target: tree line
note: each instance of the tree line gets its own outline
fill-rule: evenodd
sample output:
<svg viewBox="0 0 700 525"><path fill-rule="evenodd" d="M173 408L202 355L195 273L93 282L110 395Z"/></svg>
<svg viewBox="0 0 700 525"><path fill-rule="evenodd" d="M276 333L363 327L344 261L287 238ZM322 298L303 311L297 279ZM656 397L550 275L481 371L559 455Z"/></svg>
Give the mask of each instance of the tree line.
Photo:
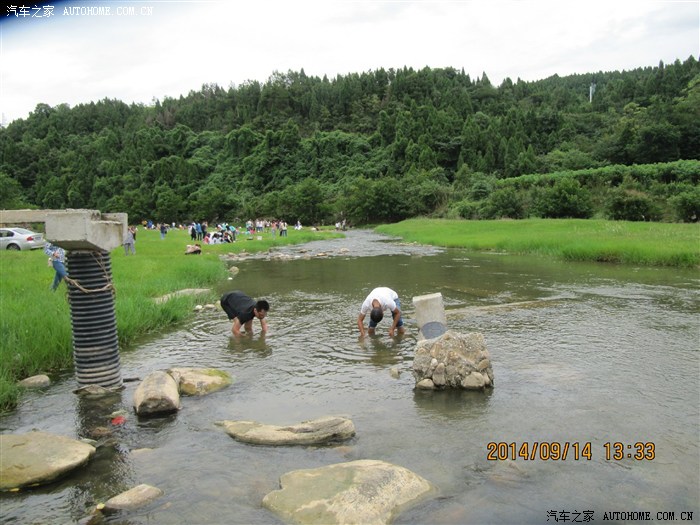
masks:
<svg viewBox="0 0 700 525"><path fill-rule="evenodd" d="M693 55L684 61L633 70L558 76L531 82L506 80L494 87L485 73L475 79L453 68L386 69L320 78L300 72L274 72L266 82L251 81L225 89L212 83L178 98L166 98L145 106L108 99L75 106L39 104L27 119L20 119L0 130L0 208L86 208L128 213L131 221L233 221L262 216L307 224L332 223L343 218L354 224L388 222L416 216L480 218L542 216L574 216L637 220L694 221L700 208L700 63Z"/></svg>

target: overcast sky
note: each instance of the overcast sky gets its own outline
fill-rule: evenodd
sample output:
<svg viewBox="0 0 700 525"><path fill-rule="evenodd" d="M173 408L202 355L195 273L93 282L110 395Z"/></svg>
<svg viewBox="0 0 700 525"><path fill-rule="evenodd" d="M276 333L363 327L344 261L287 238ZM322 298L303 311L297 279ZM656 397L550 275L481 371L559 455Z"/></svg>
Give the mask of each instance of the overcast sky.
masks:
<svg viewBox="0 0 700 525"><path fill-rule="evenodd" d="M212 82L225 88L251 80L266 81L274 71L304 70L307 75L320 77L390 68L462 67L474 79L485 73L496 86L505 78L535 80L550 76L633 69L700 55L700 0L454 0L450 1L300 0L94 1L17 3L0 16L0 110L5 124L28 116L38 103L75 105L108 98L151 105L154 99L184 95Z"/></svg>

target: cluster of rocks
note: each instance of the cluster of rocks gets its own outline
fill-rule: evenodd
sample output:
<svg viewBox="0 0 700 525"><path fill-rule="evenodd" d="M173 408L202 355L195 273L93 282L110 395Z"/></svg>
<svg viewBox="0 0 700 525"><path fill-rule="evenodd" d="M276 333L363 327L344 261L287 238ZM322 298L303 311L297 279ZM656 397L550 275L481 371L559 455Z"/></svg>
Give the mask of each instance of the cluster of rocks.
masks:
<svg viewBox="0 0 700 525"><path fill-rule="evenodd" d="M457 388L472 390L481 390L494 385L494 378L489 353L481 333L473 333L463 334L449 330L437 338L423 340L418 342L413 362L413 373L418 389L428 389Z"/></svg>
<svg viewBox="0 0 700 525"><path fill-rule="evenodd" d="M224 371L210 368L172 368L166 371L155 371L151 373L139 384L134 393L134 407L136 414L144 416L165 414L177 411L181 408L180 399L180 394L191 396L199 396L208 394L229 386L232 382L232 377Z"/></svg>
<svg viewBox="0 0 700 525"><path fill-rule="evenodd" d="M344 256L351 252L349 249L343 247L336 250L328 250L315 252L305 248L299 248L293 251L288 250L284 251L272 248L265 252L249 253L244 251L236 253L226 253L219 256L221 260L229 264L249 260L309 260L315 257L326 258L324 257Z"/></svg>

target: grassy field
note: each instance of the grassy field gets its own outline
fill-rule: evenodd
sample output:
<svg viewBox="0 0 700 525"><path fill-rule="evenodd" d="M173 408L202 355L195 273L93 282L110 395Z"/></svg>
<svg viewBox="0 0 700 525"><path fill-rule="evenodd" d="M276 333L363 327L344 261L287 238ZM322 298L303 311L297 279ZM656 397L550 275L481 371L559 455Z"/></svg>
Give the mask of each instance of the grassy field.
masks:
<svg viewBox="0 0 700 525"><path fill-rule="evenodd" d="M158 305L153 299L174 291L187 288L206 288L225 279L227 275L226 265L219 258L220 254L265 251L276 246L302 243L338 235L330 232L314 232L308 229L297 231L290 229L287 238L273 237L266 232L261 240L246 240L240 237L237 243L204 246L202 255L184 255L186 245L192 243L186 231L171 230L162 241L159 232L140 229L136 241L136 255L127 257L121 247L111 253L113 283L116 291L115 308L120 349L126 348L140 336L178 322L189 316L197 303L219 299L213 291L209 296L180 296ZM55 272L47 264L47 257L42 250L19 252L2 250L0 256L0 412L12 409L19 399L20 391L16 385L17 380L29 376L72 367L71 323L66 284L62 284L55 293L49 289Z"/></svg>
<svg viewBox="0 0 700 525"><path fill-rule="evenodd" d="M376 231L396 236L408 241L447 247L461 247L477 251L503 251L511 253L550 256L572 261L594 261L646 266L694 267L700 266L700 224L658 223L568 219L552 220L542 219L477 221L429 219L411 219L399 223L377 227Z"/></svg>

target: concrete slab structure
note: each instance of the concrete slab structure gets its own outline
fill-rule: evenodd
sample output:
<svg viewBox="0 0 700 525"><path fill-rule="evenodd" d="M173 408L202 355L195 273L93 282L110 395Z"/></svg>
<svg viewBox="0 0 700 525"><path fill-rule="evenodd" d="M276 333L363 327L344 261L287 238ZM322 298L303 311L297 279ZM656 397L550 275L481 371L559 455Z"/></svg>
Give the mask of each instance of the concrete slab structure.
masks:
<svg viewBox="0 0 700 525"><path fill-rule="evenodd" d="M128 225L128 215L124 213L118 213L104 214L97 210L79 209L51 210L0 210L0 224L46 223L45 238L52 243L67 250L110 251L122 245L125 237Z"/></svg>
<svg viewBox="0 0 700 525"><path fill-rule="evenodd" d="M425 339L431 339L439 336L446 332L447 328L447 322L441 293L435 293L420 296L416 296L412 299L415 309L416 320L420 331L420 335Z"/></svg>

